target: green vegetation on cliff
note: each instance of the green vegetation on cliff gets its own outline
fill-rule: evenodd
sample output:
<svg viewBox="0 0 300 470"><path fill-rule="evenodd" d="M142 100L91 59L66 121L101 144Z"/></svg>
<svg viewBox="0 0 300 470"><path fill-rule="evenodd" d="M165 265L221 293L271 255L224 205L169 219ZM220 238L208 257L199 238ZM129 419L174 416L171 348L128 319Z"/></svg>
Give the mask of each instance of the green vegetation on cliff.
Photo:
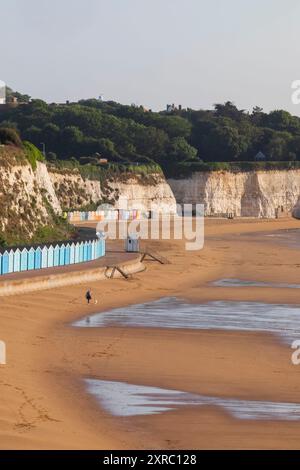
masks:
<svg viewBox="0 0 300 470"><path fill-rule="evenodd" d="M1 159L1 164L12 162L12 158L17 159L20 163L24 163L29 162L35 171L37 165L37 161L45 161L44 155L41 152L35 145L28 141L22 142L18 132L14 129L10 128L0 127L0 145L2 146Z"/></svg>
<svg viewBox="0 0 300 470"><path fill-rule="evenodd" d="M226 171L234 173L256 171L269 171L292 170L300 169L300 161L237 161L235 162L197 162L179 163L175 168L169 168L168 175L170 178L179 179L191 176L193 173L200 172L214 172L219 171L223 172Z"/></svg>
<svg viewBox="0 0 300 470"><path fill-rule="evenodd" d="M30 163L34 171L36 169L38 160L39 161L44 161L45 159L42 153L41 152L35 145L28 141L24 141L23 144L23 148L27 159Z"/></svg>
<svg viewBox="0 0 300 470"><path fill-rule="evenodd" d="M66 240L70 240L76 237L76 229L68 223L61 217L57 216L51 217L47 224L38 226L32 235L28 236L24 231L18 222L17 215L12 213L7 226L6 226L5 230L0 230L0 247L10 247L23 245L42 244L57 242Z"/></svg>

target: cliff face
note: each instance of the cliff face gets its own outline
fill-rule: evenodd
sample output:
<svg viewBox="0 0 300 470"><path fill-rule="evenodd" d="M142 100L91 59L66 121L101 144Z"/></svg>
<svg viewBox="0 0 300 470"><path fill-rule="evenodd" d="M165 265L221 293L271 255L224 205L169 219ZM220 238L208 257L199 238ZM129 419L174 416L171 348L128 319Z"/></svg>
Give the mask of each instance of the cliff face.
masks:
<svg viewBox="0 0 300 470"><path fill-rule="evenodd" d="M1 241L1 231L5 238L18 241L27 240L40 228L52 223L54 219L54 214L60 214L65 210L73 210L80 209L93 203L109 202L116 207L120 206L118 201L126 199L128 209L141 208L149 210L153 201L159 209L165 212L176 212L176 203L173 193L162 175L148 175L146 182L140 175L128 177L124 174L103 182L83 178L77 170L61 170L52 168L41 162L36 162L36 169L32 168L21 150L13 147L1 147L0 152L0 243Z"/></svg>
<svg viewBox="0 0 300 470"><path fill-rule="evenodd" d="M163 176L159 175L150 175L146 181L139 175L127 177L125 175L103 182L87 179L83 179L79 173L73 172L59 172L49 168L49 177L60 205L61 209L79 209L92 203L97 204L103 202L109 203L113 206L118 207L123 203L120 201L126 201L128 209L136 209L141 207L145 210L151 210L151 204L155 204L156 207L163 212L172 213L176 213L176 201L170 187Z"/></svg>
<svg viewBox="0 0 300 470"><path fill-rule="evenodd" d="M77 170L59 170L38 162L34 171L20 150L13 148L0 148L0 232L11 235L10 238L27 239L34 234L37 229L53 222L53 213L61 214L63 210L78 210L92 203L97 205L103 202L109 202L115 207L122 207L125 199L128 209L139 209L150 210L155 205L155 209L167 213L176 213L176 202L181 203L205 204L205 215L225 215L232 212L235 216L272 218L278 215L288 213L300 218L300 170L239 172L241 173L225 172L195 173L189 178L179 180L171 179L167 182L161 174L154 174L145 176L121 174L106 181L97 181L83 178Z"/></svg>
<svg viewBox="0 0 300 470"><path fill-rule="evenodd" d="M271 218L275 217L277 211L285 213L292 213L300 216L300 202L300 170L287 170L285 171L260 171L233 173L231 172L203 172L195 173L189 178L179 180L171 179L168 181L173 191L178 203L183 204L183 203L204 204L206 215L211 215L232 213L237 216L252 217L262 217Z"/></svg>
<svg viewBox="0 0 300 470"><path fill-rule="evenodd" d="M46 225L50 222L51 218L47 205L47 200L42 186L39 182L46 178L42 167L34 171L31 166L18 151L9 149L5 153L1 151L0 160L0 232L4 232L20 239L25 239L33 234L38 227ZM51 203L58 210L57 202L54 195L48 195L54 198Z"/></svg>
<svg viewBox="0 0 300 470"><path fill-rule="evenodd" d="M61 209L66 210L76 209L100 201L102 197L102 193L99 181L86 180L82 178L79 172L63 170L64 171L55 170L50 167L48 171L46 166L46 170L49 176L50 185L58 200Z"/></svg>
<svg viewBox="0 0 300 470"><path fill-rule="evenodd" d="M151 175L151 181L144 183L142 176L131 177L127 180L116 180L109 182L109 185L112 195L115 199L115 206L117 207L122 205L122 201L123 199L127 201L127 208L130 210L140 208L147 211L151 209L159 211L163 213L176 213L176 200L170 187L163 176L157 174L155 175Z"/></svg>
<svg viewBox="0 0 300 470"><path fill-rule="evenodd" d="M37 167L35 173L37 184L40 189L44 194L48 202L56 213L61 214L61 205L54 188L53 182L48 171L47 166L43 163L37 161Z"/></svg>

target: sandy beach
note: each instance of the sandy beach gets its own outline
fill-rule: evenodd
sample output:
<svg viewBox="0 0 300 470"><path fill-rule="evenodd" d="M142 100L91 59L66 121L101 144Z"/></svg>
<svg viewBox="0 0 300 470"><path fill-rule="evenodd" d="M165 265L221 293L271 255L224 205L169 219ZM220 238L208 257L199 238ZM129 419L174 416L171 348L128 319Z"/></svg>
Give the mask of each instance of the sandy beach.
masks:
<svg viewBox="0 0 300 470"><path fill-rule="evenodd" d="M300 228L299 221L291 219L267 220L205 220L205 245L203 251L185 251L183 241L153 241L146 244L170 260L171 264L146 263L147 271L136 274L128 281L122 279L99 281L89 285L78 285L1 298L0 337L7 344L7 365L0 367L0 449L7 449L218 449L299 449L300 422L237 420L218 406L184 407L160 414L148 416L118 417L108 414L86 390L83 379L90 378L131 383L218 397L265 401L300 403L299 368L291 364L292 349L274 335L254 332L121 327L91 328L73 328L71 323L87 315L110 309L173 296L181 297L195 303L217 300L251 301L271 303L300 304L300 291L296 289L265 287L215 287L210 283L221 278L232 278L294 284L300 282L300 257L297 248L269 236L279 230ZM98 304L86 306L84 294L87 287L91 287Z"/></svg>

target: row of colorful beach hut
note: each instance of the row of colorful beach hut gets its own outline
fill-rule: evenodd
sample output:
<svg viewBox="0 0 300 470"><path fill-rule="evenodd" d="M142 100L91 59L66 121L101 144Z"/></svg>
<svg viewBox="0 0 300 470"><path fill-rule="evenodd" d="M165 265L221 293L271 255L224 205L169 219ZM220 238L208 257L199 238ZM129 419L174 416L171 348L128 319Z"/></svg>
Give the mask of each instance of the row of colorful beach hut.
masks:
<svg viewBox="0 0 300 470"><path fill-rule="evenodd" d="M142 218L147 218L149 215L146 213L139 210L121 210L123 209L117 210L113 209L109 210L89 211L85 212L76 211L68 213L68 219L71 223L75 222L88 221L123 220L138 220Z"/></svg>
<svg viewBox="0 0 300 470"><path fill-rule="evenodd" d="M0 275L18 272L68 265L90 261L97 259L105 255L105 239L97 240L89 240L91 241L69 243L52 246L35 247L28 248L7 250L0 254Z"/></svg>

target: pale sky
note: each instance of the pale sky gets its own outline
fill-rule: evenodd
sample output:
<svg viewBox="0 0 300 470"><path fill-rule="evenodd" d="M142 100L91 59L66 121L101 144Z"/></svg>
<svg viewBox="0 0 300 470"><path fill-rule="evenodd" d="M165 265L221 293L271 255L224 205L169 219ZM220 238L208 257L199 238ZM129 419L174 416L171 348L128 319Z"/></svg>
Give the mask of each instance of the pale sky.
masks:
<svg viewBox="0 0 300 470"><path fill-rule="evenodd" d="M291 104L291 83L300 78L300 4L299 0L86 0L0 0L0 78L16 90L50 102L55 101L75 100L103 95L105 100L113 100L126 104L137 103L156 110L164 108L167 103L175 103L194 108L211 108L214 103L231 100L240 108L250 109L257 104L267 110L282 108L300 116L300 106Z"/></svg>

